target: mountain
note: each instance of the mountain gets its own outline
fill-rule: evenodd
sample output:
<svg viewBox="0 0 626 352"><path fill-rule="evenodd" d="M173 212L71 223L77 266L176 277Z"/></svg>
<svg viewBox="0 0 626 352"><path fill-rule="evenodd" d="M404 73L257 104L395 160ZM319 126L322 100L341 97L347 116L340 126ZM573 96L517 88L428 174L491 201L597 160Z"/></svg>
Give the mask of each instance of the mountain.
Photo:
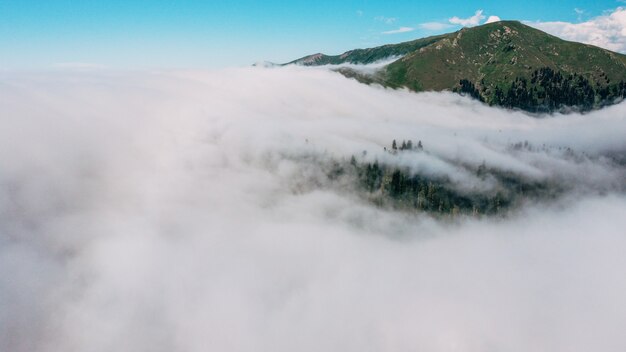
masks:
<svg viewBox="0 0 626 352"><path fill-rule="evenodd" d="M430 45L446 37L448 35L438 35L397 44L391 44L373 48L363 49L357 49L348 51L340 55L330 56L319 53L307 56L293 61L287 64L298 64L307 66L328 65L336 65L344 63L364 64L368 64L383 60L390 58L404 56L408 54Z"/></svg>
<svg viewBox="0 0 626 352"><path fill-rule="evenodd" d="M471 28L465 28L453 33L429 37L408 42L367 49L356 49L337 56L318 54L307 56L289 63L309 66L346 63L357 64L366 64L389 58L400 57L372 76L347 67L337 69L343 74L367 83L377 83L394 88L405 87L414 91L438 91L449 90L472 96L488 104L537 112L565 111L574 110L586 111L621 101L626 95L626 56L590 45L566 41L516 21L501 21Z"/></svg>

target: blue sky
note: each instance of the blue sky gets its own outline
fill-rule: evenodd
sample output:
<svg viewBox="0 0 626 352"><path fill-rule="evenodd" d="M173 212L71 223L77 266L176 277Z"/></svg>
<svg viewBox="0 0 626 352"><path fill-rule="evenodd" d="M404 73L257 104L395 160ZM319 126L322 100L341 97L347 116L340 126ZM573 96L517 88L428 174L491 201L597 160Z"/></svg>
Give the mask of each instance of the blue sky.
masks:
<svg viewBox="0 0 626 352"><path fill-rule="evenodd" d="M625 4L617 1L560 1L528 0L515 2L390 0L386 1L261 1L125 0L100 1L38 0L0 0L0 69L44 68L63 63L88 63L120 68L192 67L203 68L244 65L263 60L283 62L311 53L320 52L335 54L354 48L371 46L402 41L433 34L455 30L461 26L429 30L420 24L431 23L449 24L450 17L468 18L481 8L485 17L494 15L504 19L516 19L547 22L562 21L575 23L594 18ZM383 34L403 27L414 29L407 33Z"/></svg>

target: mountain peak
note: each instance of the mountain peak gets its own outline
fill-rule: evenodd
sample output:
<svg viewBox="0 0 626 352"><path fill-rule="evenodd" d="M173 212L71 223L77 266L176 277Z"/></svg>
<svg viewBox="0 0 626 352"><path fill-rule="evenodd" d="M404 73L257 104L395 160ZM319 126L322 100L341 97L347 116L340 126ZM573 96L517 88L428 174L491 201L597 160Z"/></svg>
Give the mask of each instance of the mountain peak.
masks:
<svg viewBox="0 0 626 352"><path fill-rule="evenodd" d="M532 111L587 110L600 107L622 100L626 95L626 56L593 46L563 40L518 21L505 20L468 28L464 28L452 33L418 39L407 42L365 49L355 49L336 56L325 55L320 53L304 57L290 63L304 65L321 65L349 63L356 64L367 64L395 57L400 57L373 76L367 78L343 68L341 73L368 83L375 82L389 87L398 88L404 87L414 91L437 91L448 90L470 95L489 104Z"/></svg>

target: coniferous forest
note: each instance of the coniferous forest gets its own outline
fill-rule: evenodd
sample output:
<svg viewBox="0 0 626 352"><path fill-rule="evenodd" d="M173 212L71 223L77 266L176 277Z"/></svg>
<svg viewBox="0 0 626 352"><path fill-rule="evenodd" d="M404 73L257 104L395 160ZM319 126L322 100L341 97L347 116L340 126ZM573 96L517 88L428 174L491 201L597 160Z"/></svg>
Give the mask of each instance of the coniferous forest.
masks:
<svg viewBox="0 0 626 352"><path fill-rule="evenodd" d="M579 74L565 74L548 67L543 67L532 72L529 79L522 77L517 77L508 85L496 85L492 87L483 81L477 84L467 79L460 80L456 92L469 96L492 105L538 113L575 110L580 111L588 111L618 102L626 98L626 84L623 80L618 82L612 82L604 73L600 73L598 79L594 82Z"/></svg>
<svg viewBox="0 0 626 352"><path fill-rule="evenodd" d="M377 161L362 161L353 155L348 162L335 162L327 171L328 179L335 180L346 175L354 180L354 188L369 201L380 206L384 206L411 211L425 212L437 216L476 215L504 215L526 202L554 200L566 190L565 185L549 180L540 181L528 179L521 175L491 167L484 162L477 166L457 164L459 169L472 174L481 181L488 181L495 186L488 191L476 189L460 189L449 177L428 175L415 170ZM393 157L399 156L403 153L428 153L420 140L414 144L412 140L399 142L393 140L390 148L383 149ZM525 141L509 145L510 151L532 150L533 147ZM579 157L570 148L563 151L571 157Z"/></svg>

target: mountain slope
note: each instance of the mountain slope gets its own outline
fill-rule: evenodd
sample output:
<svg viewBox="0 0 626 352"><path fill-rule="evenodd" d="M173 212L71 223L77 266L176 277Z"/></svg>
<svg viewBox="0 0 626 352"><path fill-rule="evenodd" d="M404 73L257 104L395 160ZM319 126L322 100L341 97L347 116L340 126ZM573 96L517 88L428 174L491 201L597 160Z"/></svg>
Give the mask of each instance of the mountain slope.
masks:
<svg viewBox="0 0 626 352"><path fill-rule="evenodd" d="M410 53L432 44L448 36L444 35L433 36L402 43L385 45L379 47L364 49L357 49L348 51L340 55L330 56L319 53L303 57L287 64L297 64L306 66L329 65L335 65L344 63L363 64L367 64L393 57L403 56Z"/></svg>
<svg viewBox="0 0 626 352"><path fill-rule="evenodd" d="M353 63L366 64L389 56L405 55L388 65L374 77L366 79L346 68L341 69L343 74L393 87L406 87L415 91L435 91L450 90L470 95L489 104L521 109L529 111L588 110L610 104L623 99L626 94L626 56L593 46L563 40L516 21L501 21L442 35L394 45L387 45L376 48L353 50L338 56L327 56L320 54L299 59L292 63L311 65Z"/></svg>

